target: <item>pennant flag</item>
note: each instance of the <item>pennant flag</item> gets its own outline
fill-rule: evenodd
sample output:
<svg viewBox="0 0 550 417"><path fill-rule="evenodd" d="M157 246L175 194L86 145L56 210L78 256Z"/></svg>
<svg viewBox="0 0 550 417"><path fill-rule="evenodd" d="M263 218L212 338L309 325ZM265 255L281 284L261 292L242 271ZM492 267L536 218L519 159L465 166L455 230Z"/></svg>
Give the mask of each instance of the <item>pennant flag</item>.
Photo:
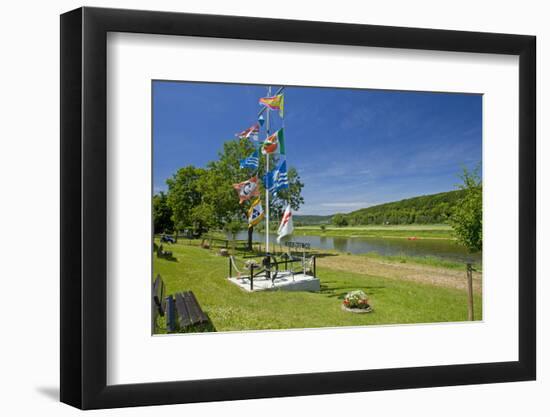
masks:
<svg viewBox="0 0 550 417"><path fill-rule="evenodd" d="M257 123L252 126L239 133L236 134L237 137L241 139L250 139L254 141L257 141L260 127L258 123Z"/></svg>
<svg viewBox="0 0 550 417"><path fill-rule="evenodd" d="M241 169L246 168L257 169L259 165L259 153L256 149L251 155L244 159L240 159L240 167Z"/></svg>
<svg viewBox="0 0 550 417"><path fill-rule="evenodd" d="M289 187L288 175L287 168L286 160L282 160L275 169L267 173L264 177L264 184L266 189L268 190L276 197L279 190L284 189Z"/></svg>
<svg viewBox="0 0 550 417"><path fill-rule="evenodd" d="M269 97L260 98L259 103L267 107L272 110L279 110L279 113L282 118L284 115L284 94L280 94L275 96Z"/></svg>
<svg viewBox="0 0 550 417"><path fill-rule="evenodd" d="M262 153L265 154L278 153L282 155L286 155L284 135L284 129L282 128L276 132L272 135L265 139L262 145Z"/></svg>
<svg viewBox="0 0 550 417"><path fill-rule="evenodd" d="M280 225L278 229L278 235L277 240L279 244L282 238L289 235L293 233L293 225L292 214L290 205L287 205L282 218Z"/></svg>
<svg viewBox="0 0 550 417"><path fill-rule="evenodd" d="M240 205L244 201L248 200L254 196L259 196L258 181L257 177L253 177L248 180L237 184L233 184L233 188L236 189L240 200Z"/></svg>
<svg viewBox="0 0 550 417"><path fill-rule="evenodd" d="M256 198L252 203L248 211L248 222L249 228L253 227L259 223L264 217L264 212L259 198Z"/></svg>

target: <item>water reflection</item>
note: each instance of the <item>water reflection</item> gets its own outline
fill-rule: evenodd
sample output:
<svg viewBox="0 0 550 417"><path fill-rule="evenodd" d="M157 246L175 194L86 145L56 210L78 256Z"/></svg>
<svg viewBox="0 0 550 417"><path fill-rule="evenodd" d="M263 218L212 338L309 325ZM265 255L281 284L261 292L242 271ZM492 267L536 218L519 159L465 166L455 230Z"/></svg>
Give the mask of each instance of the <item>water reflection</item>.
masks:
<svg viewBox="0 0 550 417"><path fill-rule="evenodd" d="M481 262L481 253L471 254L464 248L453 241L442 239L424 239L412 240L392 238L364 237L338 237L316 236L296 236L291 240L308 243L314 248L323 249L333 249L342 252L348 252L354 254L361 254L373 252L383 255L403 255L421 257L431 256L452 261L469 262ZM265 241L265 234L255 232L253 236L255 241ZM242 231L237 234L237 239L247 239L247 231ZM276 245L276 235L270 233L270 242Z"/></svg>
<svg viewBox="0 0 550 417"><path fill-rule="evenodd" d="M332 240L332 247L328 246L330 245L329 241L325 241L325 245L319 247L321 247L325 249L335 249L341 252L349 252L348 248L349 238L339 237L328 238ZM352 252L355 253L362 253L360 252ZM300 238L304 237L306 236L300 236ZM313 242L311 246L314 246Z"/></svg>

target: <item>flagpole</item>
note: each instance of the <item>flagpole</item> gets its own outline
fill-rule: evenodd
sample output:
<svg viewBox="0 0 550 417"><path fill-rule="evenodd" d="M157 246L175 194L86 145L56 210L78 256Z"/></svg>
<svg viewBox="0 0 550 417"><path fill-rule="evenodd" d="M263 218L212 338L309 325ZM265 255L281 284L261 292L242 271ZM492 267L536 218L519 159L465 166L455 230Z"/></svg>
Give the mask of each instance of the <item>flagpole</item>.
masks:
<svg viewBox="0 0 550 417"><path fill-rule="evenodd" d="M269 191L267 186L265 191L266 195L266 256L269 256L270 249L269 242L269 232L270 218L269 195ZM267 113L266 120L266 125L267 137L269 137L270 131L270 113L269 109L265 112ZM266 152L266 176L269 172L270 154ZM272 96L271 95L271 86L268 87L268 97Z"/></svg>

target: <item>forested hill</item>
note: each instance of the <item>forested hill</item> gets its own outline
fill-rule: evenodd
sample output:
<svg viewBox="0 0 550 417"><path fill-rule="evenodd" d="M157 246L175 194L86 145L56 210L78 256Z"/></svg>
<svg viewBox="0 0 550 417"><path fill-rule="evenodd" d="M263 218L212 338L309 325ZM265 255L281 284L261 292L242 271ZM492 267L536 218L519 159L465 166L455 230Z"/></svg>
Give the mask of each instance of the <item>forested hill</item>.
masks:
<svg viewBox="0 0 550 417"><path fill-rule="evenodd" d="M293 217L296 225L311 225L330 224L333 216L331 215L294 215Z"/></svg>
<svg viewBox="0 0 550 417"><path fill-rule="evenodd" d="M451 215L454 208L457 203L464 195L464 190L453 191L421 196L383 204L362 209L346 214L337 214L333 216L332 223L338 225L393 224L412 224L445 223Z"/></svg>

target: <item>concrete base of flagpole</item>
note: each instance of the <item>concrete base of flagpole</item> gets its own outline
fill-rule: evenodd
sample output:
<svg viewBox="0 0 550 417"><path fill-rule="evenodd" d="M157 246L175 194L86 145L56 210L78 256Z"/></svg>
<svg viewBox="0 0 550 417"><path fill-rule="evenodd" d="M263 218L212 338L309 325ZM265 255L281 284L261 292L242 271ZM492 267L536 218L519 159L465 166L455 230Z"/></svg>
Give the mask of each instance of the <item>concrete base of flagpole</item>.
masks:
<svg viewBox="0 0 550 417"><path fill-rule="evenodd" d="M303 274L293 274L287 271L283 271L278 273L276 278L272 281L269 277L269 280L265 275L255 276L253 283L254 283L252 291L250 289L250 279L248 276L236 277L232 277L228 278L229 281L243 290L247 292L267 291L273 291L277 290L286 291L295 291L318 292L320 291L320 282L319 278Z"/></svg>

